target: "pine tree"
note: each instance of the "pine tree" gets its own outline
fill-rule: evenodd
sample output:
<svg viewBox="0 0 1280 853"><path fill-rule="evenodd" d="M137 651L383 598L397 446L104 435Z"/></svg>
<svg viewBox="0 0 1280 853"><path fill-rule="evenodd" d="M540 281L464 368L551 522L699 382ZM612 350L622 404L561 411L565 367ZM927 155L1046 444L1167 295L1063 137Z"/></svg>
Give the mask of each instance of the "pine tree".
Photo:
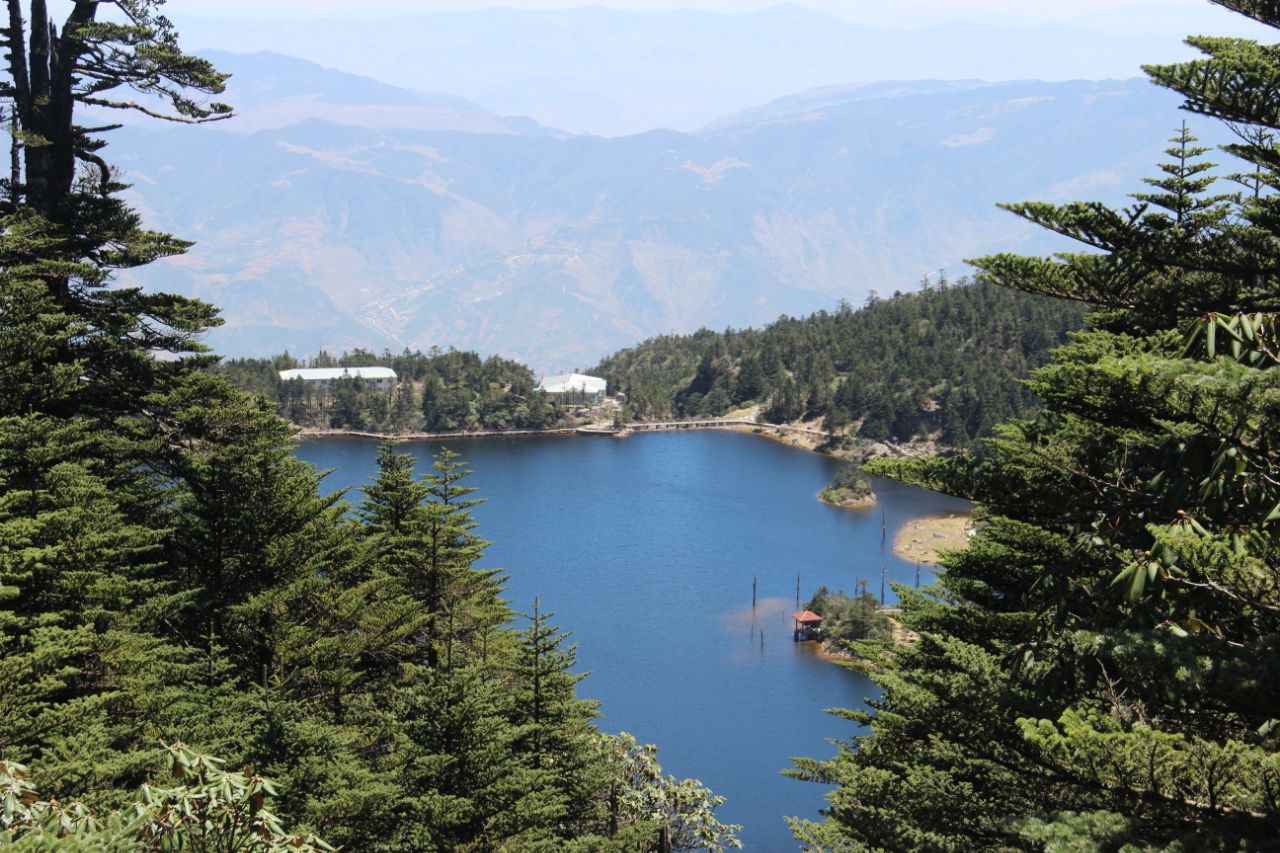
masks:
<svg viewBox="0 0 1280 853"><path fill-rule="evenodd" d="M181 53L171 23L158 13L158 0L132 0L115 4L124 14L124 23L98 20L101 2L74 2L60 27L50 16L46 0L31 0L29 24L21 0L7 0L8 22L0 34L6 53L7 78L0 81L0 93L9 103L16 166L4 187L6 199L0 206L0 261L12 274L42 282L52 300L78 326L76 335L62 341L50 363L80 363L86 384L80 395L79 411L86 412L91 405L108 412L135 411L152 380L188 369L192 364L162 362L151 356L156 351L193 354L204 351L198 335L218 322L213 308L196 300L111 286L112 273L184 251L190 244L166 234L146 230L118 194L123 188L101 153L105 143L100 135L121 125L90 128L77 124L75 110L81 105L143 113L175 121L200 122L230 115L226 105L201 103L199 96L221 92L225 78L206 61ZM118 96L121 87L150 96L147 104Z"/></svg>
<svg viewBox="0 0 1280 853"><path fill-rule="evenodd" d="M576 661L576 645L566 644L571 635L550 624L553 613L541 611L540 600L535 598L527 627L521 634L515 664L515 673L519 679L513 709L513 721L524 729L523 750L533 767L551 772L568 811L564 834L568 836L575 820L580 824L591 818L591 804L596 790L604 784L599 767L593 765L593 747L596 734L590 722L597 716L598 703L577 697L576 686L587 674L573 671Z"/></svg>
<svg viewBox="0 0 1280 853"><path fill-rule="evenodd" d="M499 571L474 567L488 544L473 533L476 526L469 511L482 501L467 497L477 489L461 484L470 474L457 454L444 447L434 458L431 473L426 477L429 497L424 506L425 515L424 528L427 546L416 587L419 596L435 619L430 630L433 641L444 646L441 659L448 668L462 657L477 652L477 642L489 627L508 621L510 611L501 596L502 579Z"/></svg>
<svg viewBox="0 0 1280 853"><path fill-rule="evenodd" d="M95 420L74 415L86 389L80 360L59 361L63 345L84 326L63 312L44 284L18 268L0 270L0 377L7 392L0 402L0 645L4 650L0 673L0 750L38 760L36 781L56 796L86 784L103 800L111 799L113 789L131 784L148 752L139 718L166 701L165 688L179 679L190 657L162 634L169 614L185 605L189 597L164 576L163 562L164 523L148 514L153 504L145 473L119 451L118 437ZM168 678L156 678L157 668L166 668Z"/></svg>
<svg viewBox="0 0 1280 853"><path fill-rule="evenodd" d="M975 261L985 281L1093 304L1092 328L1061 349L1030 383L1046 404L1041 418L1007 424L974 456L879 465L881 471L981 501L987 522L968 550L948 557L937 587L923 594L900 588L907 624L922 635L915 648L885 655L875 676L886 691L869 712L850 715L872 729L830 762L800 762L797 775L838 783L824 824L796 823L798 837L811 846L934 849L1041 849L1070 838L1073 846L1107 848L1251 849L1273 843L1280 829L1275 789L1277 750L1271 690L1280 669L1280 543L1276 536L1280 491L1276 478L1280 409L1274 197L1211 196L1212 180L1185 130L1138 205L1118 211L1096 204L1011 204L1022 217L1079 241L1092 251L1046 259L1001 255ZM1272 129L1280 125L1280 110L1266 81L1280 81L1274 50L1234 40L1192 39L1212 57L1189 65L1149 69L1155 80L1183 91L1193 109ZM1265 185L1277 186L1274 149L1247 143L1229 149L1263 168ZM1280 26L1270 4L1224 4Z"/></svg>
<svg viewBox="0 0 1280 853"><path fill-rule="evenodd" d="M548 773L522 763L517 743L523 731L506 717L509 699L484 669L468 666L445 673L421 670L417 684L404 694L406 731L412 745L412 760L406 765L408 802L413 818L402 844L415 849L527 849L532 842L552 837L551 830L563 819L566 809L548 782Z"/></svg>

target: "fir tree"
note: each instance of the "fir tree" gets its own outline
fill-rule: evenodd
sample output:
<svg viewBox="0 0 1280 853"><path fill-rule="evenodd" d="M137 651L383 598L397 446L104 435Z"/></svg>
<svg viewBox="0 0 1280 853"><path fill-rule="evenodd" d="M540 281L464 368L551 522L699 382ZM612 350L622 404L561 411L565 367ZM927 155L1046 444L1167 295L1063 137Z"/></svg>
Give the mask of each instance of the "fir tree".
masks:
<svg viewBox="0 0 1280 853"><path fill-rule="evenodd" d="M595 790L603 784L598 767L593 767L592 747L595 735L591 722L597 714L597 703L577 697L576 686L587 674L573 672L576 661L576 645L566 644L570 635L551 624L552 613L542 611L539 600L535 598L532 613L525 616L529 621L517 648L515 672L519 679L513 710L514 723L523 727L525 751L533 767L551 772L572 816L582 819L590 813L589 804Z"/></svg>
<svg viewBox="0 0 1280 853"><path fill-rule="evenodd" d="M416 585L417 593L434 618L430 631L433 642L443 645L443 660L446 666L453 666L458 656L476 652L476 640L486 628L506 621L510 613L500 595L501 577L499 571L474 567L488 543L474 534L475 525L470 512L481 500L467 497L477 489L461 484L470 473L456 453L444 447L434 458L431 472L426 478L429 497L424 506L425 552Z"/></svg>
<svg viewBox="0 0 1280 853"><path fill-rule="evenodd" d="M879 470L981 501L987 523L967 551L948 556L937 588L923 594L900 588L907 624L922 635L916 647L883 655L876 677L886 691L869 712L851 714L872 730L830 762L800 762L798 775L838 783L824 824L797 823L797 836L811 846L934 849L1049 849L1062 840L1095 848L1253 849L1272 844L1280 829L1275 789L1276 745L1270 687L1278 673L1280 624L1277 459L1279 411L1273 196L1211 196L1212 180L1185 130L1139 205L1116 211L1097 204L1011 204L1015 214L1084 243L1091 251L1045 259L1000 255L975 261L985 281L1093 304L1090 330L1060 349L1030 384L1046 403L1041 418L1004 425L974 456L879 465ZM1265 80L1280 80L1273 49L1233 40L1194 39L1212 58L1191 65L1150 69L1154 79L1185 93L1194 109L1273 130L1280 116ZM1265 168L1264 184L1275 186L1274 151L1242 143L1230 150ZM1224 3L1275 25L1280 21L1269 4Z"/></svg>
<svg viewBox="0 0 1280 853"><path fill-rule="evenodd" d="M412 743L413 757L406 770L414 825L404 844L419 849L491 849L502 846L517 848L549 836L564 817L567 809L548 783L548 773L522 764L517 743L523 732L507 718L508 699L484 670L468 666L444 674L421 670L420 681L406 696L407 734Z"/></svg>

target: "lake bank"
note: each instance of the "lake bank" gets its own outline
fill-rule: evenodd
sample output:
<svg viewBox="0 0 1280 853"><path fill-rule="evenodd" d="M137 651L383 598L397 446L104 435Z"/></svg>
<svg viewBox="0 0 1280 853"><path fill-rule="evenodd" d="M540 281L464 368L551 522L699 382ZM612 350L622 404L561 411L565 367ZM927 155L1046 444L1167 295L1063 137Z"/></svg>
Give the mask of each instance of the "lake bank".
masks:
<svg viewBox="0 0 1280 853"><path fill-rule="evenodd" d="M299 438L354 438L396 443L423 441L441 441L453 439L463 439L534 436L572 435L577 431L578 427L522 430L499 430L466 432L412 433L384 433L345 429L323 429L296 427Z"/></svg>
<svg viewBox="0 0 1280 853"><path fill-rule="evenodd" d="M630 422L620 427L604 424L583 423L557 428L438 432L388 433L342 428L308 428L293 424L300 438L354 438L397 443L459 439L582 435L627 438L643 432L674 432L694 430L710 430L748 433L769 439L787 446L838 459L859 462L881 457L907 457L931 455L947 452L948 448L932 442L910 442L903 444L855 441L847 446L832 446L832 434L803 424L774 424L739 418L724 418L661 422Z"/></svg>
<svg viewBox="0 0 1280 853"><path fill-rule="evenodd" d="M352 438L382 442L401 443L466 439L510 438L553 436L574 436L628 438L638 434L652 432L718 431L746 433L770 439L788 446L840 459L840 453L823 450L830 437L818 430L786 424L773 424L726 418L652 423L632 422L619 427L602 424L581 424L573 426L542 429L398 433L387 433L350 429L319 429L294 426L300 439Z"/></svg>

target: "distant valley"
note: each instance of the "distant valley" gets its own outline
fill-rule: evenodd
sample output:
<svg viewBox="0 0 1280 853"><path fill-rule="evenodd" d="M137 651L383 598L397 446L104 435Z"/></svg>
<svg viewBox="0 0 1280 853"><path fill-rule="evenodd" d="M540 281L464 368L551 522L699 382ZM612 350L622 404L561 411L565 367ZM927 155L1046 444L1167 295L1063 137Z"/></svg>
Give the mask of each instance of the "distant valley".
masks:
<svg viewBox="0 0 1280 853"><path fill-rule="evenodd" d="M197 128L128 127L116 133L108 153L133 184L132 199L150 224L198 241L191 254L146 268L140 283L209 299L222 307L228 324L210 337L216 349L239 356L349 348L459 347L518 358L543 371L576 367L655 334L756 324L914 286L923 274L996 249L1045 250L1057 245L993 207L996 202L1031 198L1120 200L1154 170L1162 141L1181 120L1176 99L1142 80L1000 83L925 81L830 87L790 97L711 123L696 133L660 131L615 138L570 135L525 119L506 119L459 97L416 93L273 54L218 54L214 58L235 76L229 96L243 114L229 123Z"/></svg>

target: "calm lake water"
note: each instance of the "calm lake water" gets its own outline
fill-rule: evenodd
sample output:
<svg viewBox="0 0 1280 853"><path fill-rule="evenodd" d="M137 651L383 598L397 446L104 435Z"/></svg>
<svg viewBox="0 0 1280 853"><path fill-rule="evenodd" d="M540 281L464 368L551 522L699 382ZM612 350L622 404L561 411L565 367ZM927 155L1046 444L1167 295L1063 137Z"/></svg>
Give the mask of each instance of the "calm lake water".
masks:
<svg viewBox="0 0 1280 853"><path fill-rule="evenodd" d="M822 584L852 592L859 577L878 595L882 565L890 582L915 583L916 565L895 558L889 547L896 529L911 518L967 510L964 501L887 481L874 481L881 508L861 512L828 508L814 497L839 467L836 461L743 433L693 432L676 434L639 434L622 441L600 436L454 440L446 443L475 471L469 480L486 502L475 509L480 534L491 542L484 565L508 570L508 592L516 609L528 612L536 595L577 642L580 668L592 673L580 686L580 694L602 701L602 728L657 743L664 771L698 778L728 800L719 813L725 821L743 824L742 838L750 850L795 850L784 816L817 818L827 789L780 776L792 756L830 757L836 749L828 740L853 736L858 727L824 713L828 707L860 707L877 689L862 676L814 657L812 644L791 642L798 573L804 601ZM329 490L365 485L375 471L376 443L354 439L311 439L301 442L297 455L331 473L324 483ZM427 463L440 443L401 445ZM752 578L758 578L758 602L752 616ZM882 543L881 507L886 515L889 541Z"/></svg>

